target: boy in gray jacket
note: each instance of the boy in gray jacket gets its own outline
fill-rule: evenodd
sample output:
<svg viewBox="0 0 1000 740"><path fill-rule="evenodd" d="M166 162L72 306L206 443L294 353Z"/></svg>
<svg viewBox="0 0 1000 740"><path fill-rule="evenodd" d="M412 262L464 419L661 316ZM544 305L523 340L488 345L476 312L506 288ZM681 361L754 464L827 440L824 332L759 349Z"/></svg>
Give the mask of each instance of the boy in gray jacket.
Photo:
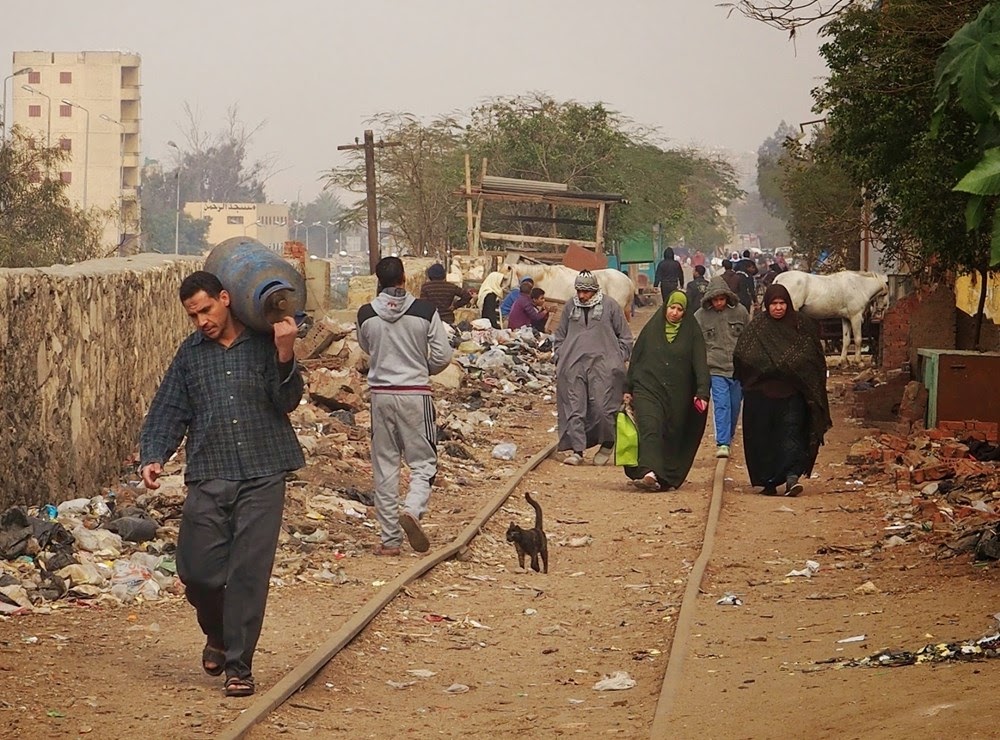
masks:
<svg viewBox="0 0 1000 740"><path fill-rule="evenodd" d="M742 401L741 383L733 378L733 354L740 334L749 320L749 312L740 302L736 294L731 291L722 277L718 276L710 281L700 308L695 315L703 331L711 380L711 394L718 458L729 458L731 441L735 431Z"/></svg>
<svg viewBox="0 0 1000 740"><path fill-rule="evenodd" d="M358 310L357 333L359 345L370 357L368 382L371 393L371 458L374 476L376 517L381 529L381 543L375 554L392 556L399 555L403 531L415 552L427 552L429 541L419 522L426 512L437 465L435 413L429 376L444 370L451 361L452 352L442 320L432 303L414 297L405 291L405 275L402 261L396 257L385 257L375 266L379 292L373 301ZM401 459L405 460L411 471L411 481L401 513L399 509L399 479Z"/></svg>

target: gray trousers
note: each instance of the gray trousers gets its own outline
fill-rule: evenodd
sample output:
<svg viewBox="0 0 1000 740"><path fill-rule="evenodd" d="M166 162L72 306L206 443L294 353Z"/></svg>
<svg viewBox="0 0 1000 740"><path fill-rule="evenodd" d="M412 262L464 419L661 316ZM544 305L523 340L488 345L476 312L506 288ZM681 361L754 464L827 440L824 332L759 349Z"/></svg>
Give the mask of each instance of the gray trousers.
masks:
<svg viewBox="0 0 1000 740"><path fill-rule="evenodd" d="M372 435L371 456L375 490L374 494L376 517L381 529L381 543L387 547L399 547L404 537L399 524L399 482L401 461L405 460L411 471L410 485L402 507L419 520L427 512L431 489L437 470L436 427L433 400L430 395L399 395L372 393L371 398Z"/></svg>
<svg viewBox="0 0 1000 740"><path fill-rule="evenodd" d="M198 622L210 645L225 649L225 670L227 676L246 677L252 675L252 659L262 627L272 568L281 525L285 491L285 473L243 481L215 479L190 483L183 509L177 548L177 572L185 586L187 599L196 609Z"/></svg>

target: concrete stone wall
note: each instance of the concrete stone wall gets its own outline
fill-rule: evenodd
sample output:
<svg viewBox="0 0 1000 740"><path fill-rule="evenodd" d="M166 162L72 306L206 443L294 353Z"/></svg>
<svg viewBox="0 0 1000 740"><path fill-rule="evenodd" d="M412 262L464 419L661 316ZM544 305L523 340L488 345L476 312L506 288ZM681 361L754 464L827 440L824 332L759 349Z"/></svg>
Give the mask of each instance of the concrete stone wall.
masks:
<svg viewBox="0 0 1000 740"><path fill-rule="evenodd" d="M132 257L99 260L42 269L0 269L0 509L12 504L38 504L96 495L132 464L130 457L136 446L143 415L178 344L192 330L176 295L181 280L203 262L198 258L143 254Z"/></svg>

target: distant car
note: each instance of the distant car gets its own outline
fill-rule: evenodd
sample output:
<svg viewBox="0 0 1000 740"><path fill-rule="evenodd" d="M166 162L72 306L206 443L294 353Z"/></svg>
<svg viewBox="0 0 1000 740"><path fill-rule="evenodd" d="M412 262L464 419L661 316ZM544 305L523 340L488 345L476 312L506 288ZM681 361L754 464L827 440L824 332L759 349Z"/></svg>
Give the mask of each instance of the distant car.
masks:
<svg viewBox="0 0 1000 740"><path fill-rule="evenodd" d="M337 271L339 275L346 276L352 276L355 274L355 270L354 266L350 265L340 265Z"/></svg>

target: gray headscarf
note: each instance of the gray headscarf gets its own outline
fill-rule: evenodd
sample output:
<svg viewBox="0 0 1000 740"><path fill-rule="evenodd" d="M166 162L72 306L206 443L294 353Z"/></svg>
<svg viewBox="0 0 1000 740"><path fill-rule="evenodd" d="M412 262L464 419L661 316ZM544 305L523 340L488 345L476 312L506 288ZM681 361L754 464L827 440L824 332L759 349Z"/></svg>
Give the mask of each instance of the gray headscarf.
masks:
<svg viewBox="0 0 1000 740"><path fill-rule="evenodd" d="M603 303L604 295L596 276L591 272L586 270L580 272L575 279L574 287L577 291L582 290L596 291L588 301L581 301L578 295L574 295L573 301L574 305L570 318L579 319L585 309L593 309L592 315L595 320L600 319L603 314Z"/></svg>

